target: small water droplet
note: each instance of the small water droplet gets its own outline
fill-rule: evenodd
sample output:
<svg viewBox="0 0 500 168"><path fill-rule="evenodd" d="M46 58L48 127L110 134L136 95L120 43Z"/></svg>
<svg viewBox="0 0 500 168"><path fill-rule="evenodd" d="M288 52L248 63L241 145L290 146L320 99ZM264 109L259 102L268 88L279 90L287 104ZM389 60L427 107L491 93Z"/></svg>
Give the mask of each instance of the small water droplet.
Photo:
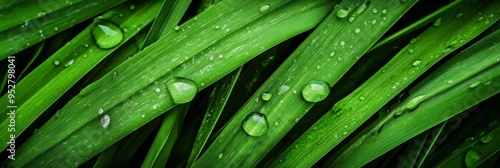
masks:
<svg viewBox="0 0 500 168"><path fill-rule="evenodd" d="M354 16L350 16L352 17L349 17L348 21L351 23L355 20L356 17Z"/></svg>
<svg viewBox="0 0 500 168"><path fill-rule="evenodd" d="M100 20L91 30L91 33L94 40L98 47L102 49L109 49L115 47L121 43L123 41L124 37L122 30L115 24L109 21L104 20Z"/></svg>
<svg viewBox="0 0 500 168"><path fill-rule="evenodd" d="M101 126L105 128L109 125L110 121L110 116L106 114L106 115L103 116L100 121L101 122Z"/></svg>
<svg viewBox="0 0 500 168"><path fill-rule="evenodd" d="M217 58L223 58L223 55L221 54L217 56L219 57Z"/></svg>
<svg viewBox="0 0 500 168"><path fill-rule="evenodd" d="M284 85L280 86L280 88L278 90L278 95L281 95L288 91L290 88L290 87L286 85Z"/></svg>
<svg viewBox="0 0 500 168"><path fill-rule="evenodd" d="M98 109L98 114L103 114L104 112L105 111L101 108Z"/></svg>
<svg viewBox="0 0 500 168"><path fill-rule="evenodd" d="M266 101L269 101L272 97L272 93L268 92L264 92L264 94L263 92L261 96L262 100Z"/></svg>
<svg viewBox="0 0 500 168"><path fill-rule="evenodd" d="M269 127L268 123L267 118L264 114L257 112L253 112L244 118L242 125L243 130L249 135L255 137L264 135L267 131Z"/></svg>
<svg viewBox="0 0 500 168"><path fill-rule="evenodd" d="M180 26L176 26L175 25L174 30L178 31L180 28Z"/></svg>
<svg viewBox="0 0 500 168"><path fill-rule="evenodd" d="M69 67L74 64L75 60L76 59L71 59L67 61L64 65L64 67Z"/></svg>
<svg viewBox="0 0 500 168"><path fill-rule="evenodd" d="M474 167L478 164L478 160L479 162L482 156L480 155L482 154L477 151L473 149L471 149L467 151L465 158L465 163L468 168L470 167Z"/></svg>
<svg viewBox="0 0 500 168"><path fill-rule="evenodd" d="M216 30L220 28L220 26L219 25L215 25L214 28L215 30L216 28Z"/></svg>
<svg viewBox="0 0 500 168"><path fill-rule="evenodd" d="M135 10L136 6L134 5L130 5L129 8L131 10Z"/></svg>
<svg viewBox="0 0 500 168"><path fill-rule="evenodd" d="M449 79L451 80L447 80L446 83L450 84L453 83L453 80Z"/></svg>
<svg viewBox="0 0 500 168"><path fill-rule="evenodd" d="M341 9L337 11L336 15L337 17L342 19L347 17L349 13L349 11L345 9Z"/></svg>
<svg viewBox="0 0 500 168"><path fill-rule="evenodd" d="M360 100L362 101L366 99L365 98L364 96L360 96L359 99Z"/></svg>
<svg viewBox="0 0 500 168"><path fill-rule="evenodd" d="M456 40L451 40L453 41L449 41L447 44L447 47L454 47L457 43L458 45L458 41Z"/></svg>
<svg viewBox="0 0 500 168"><path fill-rule="evenodd" d="M478 20L480 22L484 20L484 17L479 17Z"/></svg>
<svg viewBox="0 0 500 168"><path fill-rule="evenodd" d="M469 85L469 88L472 89L476 87L481 84L481 81L476 81L472 83Z"/></svg>
<svg viewBox="0 0 500 168"><path fill-rule="evenodd" d="M414 66L418 66L421 62L421 60L415 60L412 65Z"/></svg>
<svg viewBox="0 0 500 168"><path fill-rule="evenodd" d="M219 153L218 158L218 159L222 159L223 155L223 153Z"/></svg>
<svg viewBox="0 0 500 168"><path fill-rule="evenodd" d="M374 8L373 10L372 8L372 11L375 15L378 11L378 10Z"/></svg>
<svg viewBox="0 0 500 168"><path fill-rule="evenodd" d="M52 28L55 30L53 31L58 31L60 29L57 27Z"/></svg>
<svg viewBox="0 0 500 168"><path fill-rule="evenodd" d="M168 90L175 104L183 104L191 101L195 96L198 91L197 85L191 80L183 78L177 77L173 77L170 81L166 83L167 90Z"/></svg>
<svg viewBox="0 0 500 168"><path fill-rule="evenodd" d="M354 32L357 34L360 33L361 29L360 31L360 28L356 28Z"/></svg>
<svg viewBox="0 0 500 168"><path fill-rule="evenodd" d="M458 19L460 19L463 15L463 13L459 13L457 14L456 14L455 18Z"/></svg>
<svg viewBox="0 0 500 168"><path fill-rule="evenodd" d="M328 95L330 91L330 89L327 83L323 81L316 80L312 80L303 87L302 91L302 95L305 100L309 102L318 102L324 100Z"/></svg>
<svg viewBox="0 0 500 168"><path fill-rule="evenodd" d="M145 115L144 114L140 117L145 118Z"/></svg>
<svg viewBox="0 0 500 168"><path fill-rule="evenodd" d="M261 13L265 13L269 11L271 6L267 4L265 5L261 5L259 8L259 12Z"/></svg>
<svg viewBox="0 0 500 168"><path fill-rule="evenodd" d="M418 96L412 99L407 103L405 107L406 107L407 110L413 110L422 102L427 99L427 96L425 95L422 95Z"/></svg>
<svg viewBox="0 0 500 168"><path fill-rule="evenodd" d="M332 57L334 57L336 53L337 52L333 51L331 52L330 52L329 56Z"/></svg>
<svg viewBox="0 0 500 168"><path fill-rule="evenodd" d="M160 88L155 88L155 90L158 94L161 90Z"/></svg>
<svg viewBox="0 0 500 168"><path fill-rule="evenodd" d="M482 136L480 139L481 142L485 144L490 142L494 139L494 135L492 134L487 134L489 135Z"/></svg>
<svg viewBox="0 0 500 168"><path fill-rule="evenodd" d="M58 59L54 59L56 60L53 60L53 64L56 66L60 65L60 61Z"/></svg>
<svg viewBox="0 0 500 168"><path fill-rule="evenodd" d="M387 12L386 8L385 10L384 8L382 11L383 14L386 14Z"/></svg>
<svg viewBox="0 0 500 168"><path fill-rule="evenodd" d="M442 22L442 18L440 18L436 20L433 24L434 27L439 27L440 26Z"/></svg>
<svg viewBox="0 0 500 168"><path fill-rule="evenodd" d="M414 38L412 40L411 38L410 44L412 44L416 43L417 40Z"/></svg>
<svg viewBox="0 0 500 168"><path fill-rule="evenodd" d="M414 50L410 48L410 49L407 50L408 55L409 54L413 54L415 51Z"/></svg>

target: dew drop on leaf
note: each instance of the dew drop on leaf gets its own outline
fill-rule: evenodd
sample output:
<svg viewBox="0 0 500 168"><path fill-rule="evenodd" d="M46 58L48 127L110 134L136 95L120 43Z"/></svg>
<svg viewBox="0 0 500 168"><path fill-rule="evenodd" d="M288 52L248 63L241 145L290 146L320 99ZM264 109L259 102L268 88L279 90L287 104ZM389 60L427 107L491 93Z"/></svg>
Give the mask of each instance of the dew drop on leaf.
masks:
<svg viewBox="0 0 500 168"><path fill-rule="evenodd" d="M476 81L472 83L469 85L470 90L471 89L475 88L482 83L481 82L481 81Z"/></svg>
<svg viewBox="0 0 500 168"><path fill-rule="evenodd" d="M71 59L67 61L64 65L64 67L69 67L74 64L75 60L76 59Z"/></svg>
<svg viewBox="0 0 500 168"><path fill-rule="evenodd" d="M441 25L442 21L442 19L440 18L436 20L433 24L434 27L439 27Z"/></svg>
<svg viewBox="0 0 500 168"><path fill-rule="evenodd" d="M101 108L98 109L98 114L103 114L104 110Z"/></svg>
<svg viewBox="0 0 500 168"><path fill-rule="evenodd" d="M337 11L336 15L337 17L342 19L347 17L349 13L349 11L345 9L341 9Z"/></svg>
<svg viewBox="0 0 500 168"><path fill-rule="evenodd" d="M465 158L465 163L468 168L470 167L474 167L478 164L478 160L479 162L481 158L481 154L477 151L473 149L471 149L467 151Z"/></svg>
<svg viewBox="0 0 500 168"><path fill-rule="evenodd" d="M425 95L422 95L418 96L412 99L407 103L405 107L406 107L407 110L413 110L422 102L427 99L427 96Z"/></svg>
<svg viewBox="0 0 500 168"><path fill-rule="evenodd" d="M198 91L198 87L197 87L196 83L191 80L183 78L177 77L173 77L170 81L166 83L167 90L168 90L175 104L182 104L190 102L195 96Z"/></svg>
<svg viewBox="0 0 500 168"><path fill-rule="evenodd" d="M53 61L53 64L56 66L60 65L60 61L57 59Z"/></svg>
<svg viewBox="0 0 500 168"><path fill-rule="evenodd" d="M323 81L316 80L312 80L303 87L302 91L302 95L305 100L309 102L318 102L324 100L328 95L330 91L330 89L327 83Z"/></svg>
<svg viewBox="0 0 500 168"><path fill-rule="evenodd" d="M94 40L98 47L102 49L109 49L115 47L121 43L123 41L124 37L122 30L117 25L112 22L104 20L100 20L91 30L91 33Z"/></svg>
<svg viewBox="0 0 500 168"><path fill-rule="evenodd" d="M261 13L265 13L269 11L270 9L270 5L266 4L267 5L261 5L259 8L259 12Z"/></svg>
<svg viewBox="0 0 500 168"><path fill-rule="evenodd" d="M481 142L485 144L490 142L494 139L494 135L492 134L488 134L486 135L481 137L480 140Z"/></svg>
<svg viewBox="0 0 500 168"><path fill-rule="evenodd" d="M105 128L109 125L110 121L110 116L106 114L106 115L103 116L100 121L101 122L101 126Z"/></svg>
<svg viewBox="0 0 500 168"><path fill-rule="evenodd" d="M261 96L262 100L267 101L268 101L272 98L273 94L269 92L264 92L264 94L263 92Z"/></svg>
<svg viewBox="0 0 500 168"><path fill-rule="evenodd" d="M243 130L249 135L255 137L261 136L265 134L267 131L269 127L268 123L267 118L264 114L257 112L253 112L244 118L242 125Z"/></svg>

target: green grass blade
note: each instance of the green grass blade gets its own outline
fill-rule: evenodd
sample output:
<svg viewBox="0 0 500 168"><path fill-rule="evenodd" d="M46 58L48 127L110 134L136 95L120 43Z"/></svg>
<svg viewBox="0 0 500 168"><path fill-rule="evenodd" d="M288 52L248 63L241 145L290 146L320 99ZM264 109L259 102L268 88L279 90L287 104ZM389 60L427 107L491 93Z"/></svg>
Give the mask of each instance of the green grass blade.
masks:
<svg viewBox="0 0 500 168"><path fill-rule="evenodd" d="M16 89L20 91L16 93L17 98L16 101L17 108L16 119L16 136L18 136L39 116L54 102L72 86L104 58L114 51L116 47L112 49L100 49L93 41L90 31L97 23L94 23L85 29L66 45L31 72L21 81L16 85ZM152 21L160 6L152 2L144 2L137 4L137 9L130 11L127 4L122 5L102 15L103 18L112 21L123 28L136 26L136 28L124 31L124 40L128 40L143 27ZM8 96L4 95L0 100L0 105L7 107ZM0 126L8 127L10 121L6 118L1 120ZM7 141L8 136L1 136L0 140ZM8 113L7 109L1 109L1 113ZM116 15L117 11L121 12L123 17ZM4 149L8 144L3 144L0 148Z"/></svg>
<svg viewBox="0 0 500 168"><path fill-rule="evenodd" d="M52 0L41 3L34 1L23 0L16 3L2 4L0 7L0 20L2 20L2 24L0 26L0 35L2 38L0 41L0 60L29 47L49 37L74 25L90 18L124 1L125 0L93 1L72 0L64 1L60 1Z"/></svg>
<svg viewBox="0 0 500 168"><path fill-rule="evenodd" d="M463 45L484 30L498 19L499 5L484 1L480 3L471 1L456 8L457 13L449 13L443 16L441 25L431 27L423 33L417 37L417 41L409 44L404 48L387 64L367 81L346 97L335 104L333 108L319 120L288 148L277 160L276 164L285 165L296 165L296 161L306 157L315 162L328 152L380 109L414 80L442 58ZM460 19L455 18L458 12L464 13ZM481 13L491 17L486 18L477 14ZM478 21L481 16L484 19ZM322 146L319 150L316 146ZM278 161L284 161L279 164Z"/></svg>
<svg viewBox="0 0 500 168"><path fill-rule="evenodd" d="M407 34L416 30L434 21L440 17L444 14L450 12L456 8L456 6L461 4L465 1L461 0L456 0L438 10L421 19L402 29L397 32L392 34L376 43L370 50L370 51L374 50L395 40L403 36L407 35Z"/></svg>
<svg viewBox="0 0 500 168"><path fill-rule="evenodd" d="M189 158L187 163L187 167L191 167L200 154L212 132L221 114L224 109L235 84L238 79L241 72L242 68L238 68L238 69L229 74L225 77L218 81L215 85L211 93L207 109L203 120L200 127Z"/></svg>
<svg viewBox="0 0 500 168"><path fill-rule="evenodd" d="M453 58L441 66L412 89L412 95L392 110L392 113L404 110L406 114L403 114L396 119L382 119L377 122L377 125L383 124L382 129L377 126L371 127L367 133L359 136L349 148L341 153L332 164L340 166L355 167L361 166L407 140L432 127L446 120L489 97L494 95L500 91L500 60L493 54L500 52L500 46L495 44L499 42L500 36L500 30L487 37ZM428 95L428 98L421 98L422 95ZM475 84L479 81L483 84Z"/></svg>
<svg viewBox="0 0 500 168"><path fill-rule="evenodd" d="M194 81L201 90L263 51L293 36L312 28L319 23L328 12L333 4L323 1L317 2L306 1L302 2L274 1L267 1L263 2L228 0L219 3L182 25L179 30L168 34L113 70L118 73L109 73L98 81L88 86L62 108L58 117L53 117L33 135L18 150L18 158L23 162L5 162L17 166L23 166L33 164L56 165L77 165L90 158L142 125L174 106L173 102L164 85L174 76L180 76ZM271 9L258 11L262 4L271 5ZM111 124L104 128L100 120L107 121L108 116ZM63 156L67 159L62 161L57 158ZM221 55L224 59L213 60ZM233 17L242 17L243 19L234 20ZM103 114L99 114L99 109L103 109ZM271 35L275 38L268 39ZM76 154L74 149L79 149ZM37 149L35 152L29 149ZM233 56L238 53L238 57Z"/></svg>
<svg viewBox="0 0 500 168"><path fill-rule="evenodd" d="M173 31L175 26L179 23L190 4L192 0L164 0L163 5L151 28L145 41L141 48L141 49L148 46L159 39L161 37L165 36L168 32Z"/></svg>
<svg viewBox="0 0 500 168"><path fill-rule="evenodd" d="M40 56L41 52L45 45L45 41L42 42L37 46L33 57L29 59L31 60L29 62L26 66L17 77L16 83L17 81L18 83L21 78L22 80L22 78L25 73L30 67L36 59Z"/></svg>
<svg viewBox="0 0 500 168"><path fill-rule="evenodd" d="M252 97L247 103L233 118L202 157L196 162L194 166L212 165L216 167L254 167L265 155L298 120L311 108L314 103L305 101L301 94L302 89L311 81L317 81L326 82L330 86L336 83L340 78L382 35L401 15L413 5L416 1L385 3L372 2L368 5L357 1L342 1L336 9L324 21L280 67ZM265 115L267 119L267 131L262 136L249 136L242 128L242 123L248 115L254 114L258 112ZM310 160L302 157L294 160L294 164L288 166L308 167L307 163L296 164L298 160L303 161ZM262 101L261 96L265 91L274 94L269 101ZM385 9L390 12L373 14L373 9ZM351 16L342 12L347 9L351 10ZM373 19L378 20L375 24L371 24Z"/></svg>
<svg viewBox="0 0 500 168"><path fill-rule="evenodd" d="M183 121L186 114L189 108L189 104L184 104L175 107L168 112L165 116L158 132L147 154L141 167L143 168L156 167L165 167L171 151L175 142L179 136Z"/></svg>

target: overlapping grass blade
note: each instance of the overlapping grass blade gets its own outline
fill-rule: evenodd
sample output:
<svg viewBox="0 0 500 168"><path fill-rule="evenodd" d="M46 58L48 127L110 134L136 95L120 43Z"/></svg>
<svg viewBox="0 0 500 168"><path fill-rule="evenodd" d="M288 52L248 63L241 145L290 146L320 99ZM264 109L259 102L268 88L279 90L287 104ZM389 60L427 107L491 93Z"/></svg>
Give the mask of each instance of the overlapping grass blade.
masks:
<svg viewBox="0 0 500 168"><path fill-rule="evenodd" d="M302 89L312 81L331 86L337 82L342 76L382 35L397 19L417 1L397 2L342 1L339 5L290 57L280 67L252 97L247 103L232 119L210 147L195 164L195 166L213 165L215 167L254 167L265 155L298 120L311 108L314 103L305 101L301 95ZM266 116L267 120L265 134L257 136L249 136L242 128L242 123L247 116L254 114L258 112ZM265 91L274 95L267 101L262 101L261 96ZM287 166L307 167L311 165L295 163ZM301 157L292 161L312 161Z"/></svg>
<svg viewBox="0 0 500 168"><path fill-rule="evenodd" d="M171 151L173 147L175 142L179 136L182 125L186 114L189 108L189 104L184 104L175 107L168 112L165 116L158 132L147 154L141 167L145 168L152 167L165 167Z"/></svg>
<svg viewBox="0 0 500 168"><path fill-rule="evenodd" d="M342 151L332 164L338 166L356 167L361 166L407 140L432 127L446 120L489 97L493 96L500 91L500 59L494 55L500 52L500 46L495 44L499 42L500 36L500 31L498 31L487 37L445 63L417 85L411 91L411 96L404 101L392 110L391 114L395 113L402 115L395 119L381 119L371 125L364 133L357 136L347 148L346 150ZM392 114L387 116L393 118Z"/></svg>
<svg viewBox="0 0 500 168"><path fill-rule="evenodd" d="M207 109L203 120L200 127L189 158L187 163L187 167L191 167L200 154L212 132L221 114L224 109L235 84L238 79L241 72L242 68L238 68L238 69L232 72L225 77L218 81L215 85L210 96Z"/></svg>
<svg viewBox="0 0 500 168"><path fill-rule="evenodd" d="M370 117L374 114L402 90L439 60L475 37L493 23L498 20L498 13L500 5L496 1L494 5L488 1L481 1L481 4L473 0L456 7L453 13L448 13L441 18L438 24L429 28L417 37L405 47L387 64L367 81L346 97L335 104L333 108L312 126L283 153L277 159L275 164L286 166L297 165L298 160L312 164L318 160L329 151L344 139Z"/></svg>
<svg viewBox="0 0 500 168"><path fill-rule="evenodd" d="M90 32L99 21L103 19L111 21L124 29L127 28L130 30L123 31L124 41L128 40L142 28L152 21L160 7L161 3L150 1L144 1L135 5L137 9L130 11L128 4L124 4L106 13L94 23L85 29L71 41L45 61L34 70L16 85L16 89L23 91L16 94L17 97L16 102L18 114L16 112L16 136L18 136L41 114L54 102L81 78L103 59L115 50L117 47L110 49L101 49L95 44ZM7 107L7 94L0 99L0 105ZM10 121L6 118L1 121L0 126L8 127ZM7 141L8 136L2 136L0 140ZM8 109L2 109L1 113L8 113ZM4 149L8 144L3 144L0 148ZM117 12L121 13L119 16Z"/></svg>
<svg viewBox="0 0 500 168"><path fill-rule="evenodd" d="M29 47L55 34L105 11L110 8L123 2L125 0L94 1L72 0L62 1L54 0L41 2L25 0L10 2L3 1L0 5L0 20L2 20L2 24L0 24L0 35L3 39L0 39L0 60Z"/></svg>
<svg viewBox="0 0 500 168"><path fill-rule="evenodd" d="M200 90L204 88L258 54L284 40L314 27L328 12L334 4L327 1L264 1L260 2L248 1L229 0L223 1L180 26L179 31L169 33L158 41L119 66L98 81L85 88L79 95L75 97L62 109L58 117L53 117L32 136L18 150L18 157L22 162L6 162L15 166L28 166L32 164L55 165L78 165L142 125L174 106L173 102L164 84L171 80L171 76L180 76L194 81ZM155 92L159 87L162 92ZM57 159L64 156L65 160ZM273 39L266 39L272 35ZM101 125L101 118L105 126ZM214 57L220 58L214 61ZM179 66L183 63L187 66Z"/></svg>

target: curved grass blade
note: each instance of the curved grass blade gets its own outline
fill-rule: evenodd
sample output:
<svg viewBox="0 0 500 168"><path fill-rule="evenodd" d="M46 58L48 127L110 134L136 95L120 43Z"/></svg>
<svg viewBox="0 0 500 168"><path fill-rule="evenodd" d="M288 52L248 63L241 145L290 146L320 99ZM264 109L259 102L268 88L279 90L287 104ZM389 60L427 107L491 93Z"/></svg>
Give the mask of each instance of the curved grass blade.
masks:
<svg viewBox="0 0 500 168"><path fill-rule="evenodd" d="M329 86L335 84L348 69L364 54L401 15L417 1L382 3L383 2L355 1L342 1L338 6L299 47L249 100L232 119L201 158L195 163L195 167L209 165L216 167L254 167L294 124L318 101L309 100L305 101L301 93L305 86L311 84L313 88L320 84L329 91ZM264 125L265 133L261 134L246 133L242 128L242 123L247 119L253 119L255 112L265 115L266 121ZM273 94L272 98L267 101L262 101L261 96L265 91ZM373 9L385 9L391 13L372 13ZM294 163L288 166L306 167L311 166L306 163L300 164ZM294 160L312 161L302 157ZM379 21L374 24L371 21L375 19ZM329 93L318 93L323 95Z"/></svg>
<svg viewBox="0 0 500 168"><path fill-rule="evenodd" d="M142 164L141 168L156 167L165 167L171 151L175 142L179 136L182 125L186 114L189 108L189 104L184 104L175 107L168 112L165 116L158 132Z"/></svg>
<svg viewBox="0 0 500 168"><path fill-rule="evenodd" d="M28 166L32 164L54 165L58 166L67 165L77 165L90 158L142 125L174 106L173 101L166 89L164 84L171 80L171 76L181 76L196 82L199 91L266 49L297 34L312 28L327 14L331 7L329 2L306 1L306 3L278 1L268 1L262 2L227 0L220 3L182 25L178 31L172 32L122 64L114 70L117 74L109 73L98 81L85 88L64 107L58 117L53 117L22 145L18 150L18 158L23 162L5 162L14 166ZM268 10L259 10L261 4L266 4L272 7ZM213 59L222 55L224 59ZM234 17L243 18L234 21ZM190 66L178 66L184 63ZM65 160L57 159L64 156ZM265 38L272 35L272 39ZM160 92L155 91L160 87ZM289 30L284 33L283 29Z"/></svg>
<svg viewBox="0 0 500 168"><path fill-rule="evenodd" d="M114 51L117 47L110 49L101 49L95 44L90 32L92 28L98 24L100 20L105 19L113 22L123 29L127 29L134 26L135 28L123 32L123 40L125 41L129 39L139 31L143 27L153 20L154 16L159 9L161 3L144 1L137 4L137 8L133 11L129 10L128 4L124 4L106 13L94 23L85 29L66 45L54 54L40 65L17 84L16 89L20 91L16 93L17 98L16 103L17 107L15 132L16 138L39 116L54 102L73 85L104 58ZM0 105L7 107L7 94L0 99ZM1 121L0 126L8 127L10 121L6 117ZM8 136L1 136L0 141L7 141ZM7 109L1 109L1 113L8 113ZM3 144L0 148L4 149L8 144ZM117 12L121 13L124 17L120 17ZM115 45L118 46L123 43Z"/></svg>
<svg viewBox="0 0 500 168"><path fill-rule="evenodd" d="M0 4L0 20L2 20L2 24L0 24L0 35L3 39L0 39L0 60L5 58L9 55L16 53L33 45L76 24L86 20L110 8L123 2L125 0L92 1L74 0L61 1L55 0L41 2L35 1L23 0L10 3L4 3Z"/></svg>
<svg viewBox="0 0 500 168"><path fill-rule="evenodd" d="M40 57L41 52L45 45L45 41L42 42L37 46L33 57L29 59L31 60L29 62L26 66L17 77L16 83L17 82L19 82L19 79L20 81L27 70L28 70L33 63L38 57L39 55Z"/></svg>
<svg viewBox="0 0 500 168"><path fill-rule="evenodd" d="M493 23L498 20L500 4L483 1L479 3L475 1L470 1L456 8L456 13L448 13L442 18L442 22L438 25L429 28L417 37L416 42L412 42L404 48L388 63L368 80L359 87L353 92L335 104L333 108L312 126L283 153L278 158L275 163L281 165L286 166L297 165L297 159L312 164L322 157L380 109L407 86L439 60L469 41L480 33ZM464 13L462 17L457 20L456 16L459 12ZM484 14L491 17L485 18L477 13ZM478 19L483 17L483 19L478 24ZM311 159L301 159L306 157Z"/></svg>
<svg viewBox="0 0 500 168"><path fill-rule="evenodd" d="M403 111L397 119L381 119L368 128L371 131L362 131L366 134L359 135L354 139L352 144L344 151L339 155L331 165L353 167L358 167L372 160L407 140L432 127L446 120L489 97L494 95L500 91L500 60L493 53L500 53L500 46L494 44L499 42L500 36L500 31L497 32L487 37L451 59L428 76L411 90L411 96L392 110L391 114ZM479 80L482 84L476 84ZM378 125L383 125L382 129ZM393 114L388 116L392 118Z"/></svg>
<svg viewBox="0 0 500 168"><path fill-rule="evenodd" d="M187 167L191 167L200 154L212 132L221 114L224 109L235 84L238 79L241 72L242 68L238 68L238 69L232 72L225 77L218 81L215 85L210 96L208 105L207 110L203 119L200 127L190 155L187 163Z"/></svg>

